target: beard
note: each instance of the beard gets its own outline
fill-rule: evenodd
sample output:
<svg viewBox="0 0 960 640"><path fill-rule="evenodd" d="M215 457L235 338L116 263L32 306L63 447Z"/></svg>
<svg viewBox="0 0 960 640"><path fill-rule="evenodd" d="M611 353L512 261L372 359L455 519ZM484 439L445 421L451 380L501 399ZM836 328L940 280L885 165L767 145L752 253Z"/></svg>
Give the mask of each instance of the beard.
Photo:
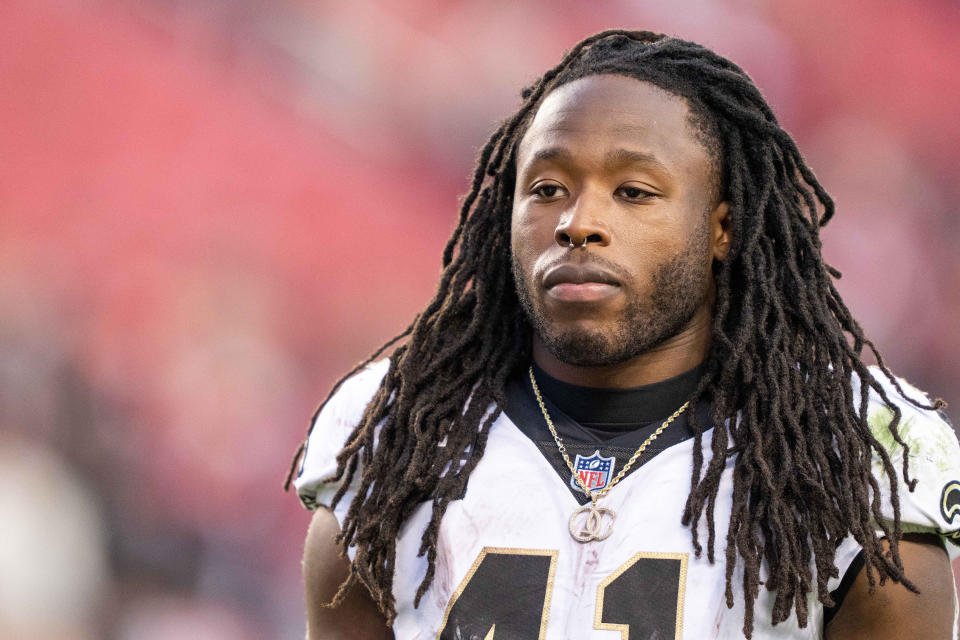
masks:
<svg viewBox="0 0 960 640"><path fill-rule="evenodd" d="M705 226L693 235L684 252L659 265L652 277L652 294L647 298L629 293L627 303L616 319L599 328L565 327L548 316L539 301L532 294L530 280L514 257L512 266L518 297L522 307L535 332L549 352L560 361L571 365L593 367L619 364L651 350L677 334L689 324L700 307L708 301L711 292L710 279L703 267L708 243ZM628 292L635 292L623 269L598 256L591 256L591 260L615 272Z"/></svg>

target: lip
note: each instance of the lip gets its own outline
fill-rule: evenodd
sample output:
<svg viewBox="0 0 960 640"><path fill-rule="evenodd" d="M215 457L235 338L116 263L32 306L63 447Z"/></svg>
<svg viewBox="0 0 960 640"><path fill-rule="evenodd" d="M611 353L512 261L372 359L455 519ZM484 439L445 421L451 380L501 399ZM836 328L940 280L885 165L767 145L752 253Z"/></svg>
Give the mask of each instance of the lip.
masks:
<svg viewBox="0 0 960 640"><path fill-rule="evenodd" d="M563 263L548 270L543 280L544 287L549 290L561 284L569 284L580 285L592 283L617 287L621 284L611 273L593 264L577 264Z"/></svg>
<svg viewBox="0 0 960 640"><path fill-rule="evenodd" d="M571 264L567 263L556 266L547 271L543 281L548 296L556 300L566 302L597 302L615 295L620 291L620 283L614 276L607 271L592 264Z"/></svg>

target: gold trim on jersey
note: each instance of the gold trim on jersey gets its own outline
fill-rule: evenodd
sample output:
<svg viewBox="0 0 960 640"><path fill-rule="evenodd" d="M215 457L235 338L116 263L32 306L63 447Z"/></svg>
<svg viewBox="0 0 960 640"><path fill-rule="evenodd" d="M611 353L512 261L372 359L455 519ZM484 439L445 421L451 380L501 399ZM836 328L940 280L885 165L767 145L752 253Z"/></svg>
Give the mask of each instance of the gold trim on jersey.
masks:
<svg viewBox="0 0 960 640"><path fill-rule="evenodd" d="M629 640L629 625L602 622L605 589L638 561L642 559L671 559L680 561L680 568L678 578L678 589L675 632L675 640L682 640L682 630L685 587L688 559L688 553L644 552L637 552L598 585L595 608L594 628L598 630L610 630L620 632L621 640Z"/></svg>
<svg viewBox="0 0 960 640"><path fill-rule="evenodd" d="M545 640L555 576L558 554L557 550L545 550L514 548L484 547L478 555L462 581L454 592L447 606L436 636L438 640L446 627L448 619L453 607L488 554L518 555L550 557L548 576L541 617L540 629L538 640ZM495 624L493 624L485 636L483 640L494 640Z"/></svg>

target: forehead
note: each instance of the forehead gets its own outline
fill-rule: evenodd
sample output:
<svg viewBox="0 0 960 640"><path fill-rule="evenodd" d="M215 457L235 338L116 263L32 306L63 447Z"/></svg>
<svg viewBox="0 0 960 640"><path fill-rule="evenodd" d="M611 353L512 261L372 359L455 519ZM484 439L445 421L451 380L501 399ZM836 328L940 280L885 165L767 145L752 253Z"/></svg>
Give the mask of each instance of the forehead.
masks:
<svg viewBox="0 0 960 640"><path fill-rule="evenodd" d="M615 148L651 154L680 177L691 177L698 172L709 179L712 175L710 157L691 120L691 112L685 99L647 82L620 75L592 75L560 86L546 96L519 144L517 158L518 170L538 151L547 147L564 147L586 162Z"/></svg>

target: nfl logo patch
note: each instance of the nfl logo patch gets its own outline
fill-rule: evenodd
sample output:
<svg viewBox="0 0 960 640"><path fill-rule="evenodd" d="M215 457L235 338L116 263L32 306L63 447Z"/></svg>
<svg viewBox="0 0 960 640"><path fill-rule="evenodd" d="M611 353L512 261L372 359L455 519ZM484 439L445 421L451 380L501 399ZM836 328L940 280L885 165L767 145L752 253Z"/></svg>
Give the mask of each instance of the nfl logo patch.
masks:
<svg viewBox="0 0 960 640"><path fill-rule="evenodd" d="M571 487L583 494L583 491L577 481L577 475L581 479L583 484L591 491L597 491L606 487L613 474L616 461L614 457L602 457L598 449L591 456L587 457L577 454L574 463L575 475L571 475L570 482Z"/></svg>

